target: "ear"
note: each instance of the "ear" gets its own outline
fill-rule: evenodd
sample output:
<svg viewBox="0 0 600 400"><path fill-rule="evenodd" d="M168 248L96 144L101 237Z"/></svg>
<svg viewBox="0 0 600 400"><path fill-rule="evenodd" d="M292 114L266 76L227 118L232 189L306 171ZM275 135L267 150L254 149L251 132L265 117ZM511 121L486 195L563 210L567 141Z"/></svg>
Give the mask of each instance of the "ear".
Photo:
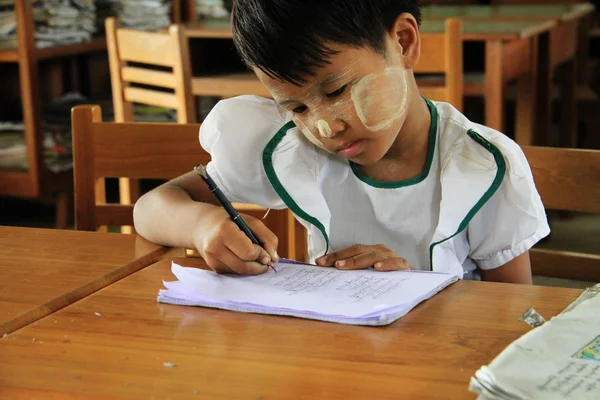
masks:
<svg viewBox="0 0 600 400"><path fill-rule="evenodd" d="M419 30L417 22L412 14L406 13L401 13L396 19L394 23L388 32L389 49L403 60L405 69L412 69L417 63L420 57L420 53L421 47Z"/></svg>

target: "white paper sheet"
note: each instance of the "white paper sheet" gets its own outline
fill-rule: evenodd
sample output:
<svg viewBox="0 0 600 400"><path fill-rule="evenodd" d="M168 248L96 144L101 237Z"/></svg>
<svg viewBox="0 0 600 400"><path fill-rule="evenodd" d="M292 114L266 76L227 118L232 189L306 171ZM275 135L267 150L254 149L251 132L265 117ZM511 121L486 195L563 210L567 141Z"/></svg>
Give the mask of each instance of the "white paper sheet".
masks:
<svg viewBox="0 0 600 400"><path fill-rule="evenodd" d="M158 300L162 302L191 305L198 305L243 311L290 315L308 318L331 320L347 323L358 323L363 319L379 322L370 324L378 324L399 318L420 302L430 297L458 279L452 275L429 272L413 271L378 272L373 270L342 271L332 268L326 268L303 264L280 263L275 266L277 272L270 270L263 275L255 276L221 275L208 271L192 268L185 268L173 263L172 270L178 282L165 282L166 290L160 291Z"/></svg>

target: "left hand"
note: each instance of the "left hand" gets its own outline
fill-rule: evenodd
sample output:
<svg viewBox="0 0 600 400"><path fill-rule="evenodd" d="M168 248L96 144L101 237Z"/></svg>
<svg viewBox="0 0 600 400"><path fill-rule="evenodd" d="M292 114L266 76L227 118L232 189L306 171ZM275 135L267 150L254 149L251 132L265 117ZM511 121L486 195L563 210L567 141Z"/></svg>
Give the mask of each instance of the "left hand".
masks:
<svg viewBox="0 0 600 400"><path fill-rule="evenodd" d="M384 245L366 245L356 244L351 246L315 259L318 266L330 267L334 266L338 269L343 270L363 269L373 267L378 271L411 270L406 259L399 257L392 251Z"/></svg>

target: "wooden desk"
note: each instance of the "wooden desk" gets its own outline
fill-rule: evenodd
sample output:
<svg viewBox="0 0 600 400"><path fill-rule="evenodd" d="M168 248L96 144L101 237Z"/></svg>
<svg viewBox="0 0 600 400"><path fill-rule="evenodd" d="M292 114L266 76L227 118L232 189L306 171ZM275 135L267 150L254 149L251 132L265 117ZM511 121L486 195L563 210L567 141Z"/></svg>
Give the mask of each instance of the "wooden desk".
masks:
<svg viewBox="0 0 600 400"><path fill-rule="evenodd" d="M170 249L149 243L136 235L126 235L90 232L4 227L0 227L0 335L14 331L70 304L124 277L161 259Z"/></svg>
<svg viewBox="0 0 600 400"><path fill-rule="evenodd" d="M467 392L469 379L480 366L488 363L511 342L531 329L518 318L532 305L547 318L557 314L580 294L581 290L475 282L458 282L421 305L397 322L387 327L359 327L282 317L246 314L209 309L158 304L155 299L163 280L173 280L168 261L161 261L0 340L0 398L28 398L33 397L107 399L318 399L463 399L476 397Z"/></svg>
<svg viewBox="0 0 600 400"><path fill-rule="evenodd" d="M469 19L477 19L490 20L488 19L511 21L526 21L539 20L543 21L552 19L565 21L580 18L593 12L594 6L588 3L581 3L577 4L559 4L535 5L531 4L509 5L429 5L421 7L422 19L445 19L451 17Z"/></svg>
<svg viewBox="0 0 600 400"><path fill-rule="evenodd" d="M478 5L440 6L434 5L422 7L423 19L441 21L446 18L453 17L461 18L466 27L472 21L477 23L502 22L512 24L516 22L552 21L556 23L548 33L541 36L532 56L536 74L520 82L518 92L522 94L527 92L536 93L535 105L527 104L531 99L521 99L521 104L517 104L517 119L516 141L523 145L558 145L566 147L577 147L577 112L575 91L578 83L585 86L587 82L587 67L589 54L589 32L594 5L587 3L574 4L522 5L494 5L490 6ZM553 84L552 79L554 70L561 64L565 66L559 71L561 106L561 132L559 140L553 143L548 134L551 130L550 120ZM492 105L488 106L487 83L486 86L486 124L500 130L501 121L497 121L497 109ZM521 118L523 113L536 118ZM487 116L488 112L492 114L491 121ZM531 107L538 109L532 112Z"/></svg>

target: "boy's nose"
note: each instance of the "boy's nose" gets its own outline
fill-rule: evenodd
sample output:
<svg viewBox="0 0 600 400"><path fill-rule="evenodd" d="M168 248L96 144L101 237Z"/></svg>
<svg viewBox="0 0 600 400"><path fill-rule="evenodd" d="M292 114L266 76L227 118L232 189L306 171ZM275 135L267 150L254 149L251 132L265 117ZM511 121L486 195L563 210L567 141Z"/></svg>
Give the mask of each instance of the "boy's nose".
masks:
<svg viewBox="0 0 600 400"><path fill-rule="evenodd" d="M320 136L324 138L332 138L344 130L346 126L345 122L340 119L331 119L327 120L323 119L317 120L317 126Z"/></svg>

